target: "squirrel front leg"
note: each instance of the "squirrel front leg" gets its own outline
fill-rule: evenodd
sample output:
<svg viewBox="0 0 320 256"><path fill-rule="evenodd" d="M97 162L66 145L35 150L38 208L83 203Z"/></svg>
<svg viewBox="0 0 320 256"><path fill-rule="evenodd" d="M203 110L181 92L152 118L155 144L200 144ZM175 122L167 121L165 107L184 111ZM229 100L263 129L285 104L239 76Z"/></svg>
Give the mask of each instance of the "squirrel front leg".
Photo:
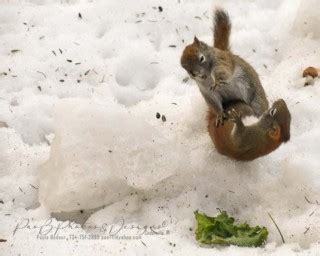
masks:
<svg viewBox="0 0 320 256"><path fill-rule="evenodd" d="M221 86L225 84L228 84L228 81L231 79L232 75L229 69L223 66L221 67L217 67L213 69L212 69L211 73L211 77L214 82L214 89L219 86Z"/></svg>
<svg viewBox="0 0 320 256"><path fill-rule="evenodd" d="M224 124L224 120L228 119L227 118L227 116L223 109L222 100L219 96L219 95L214 94L210 96L208 95L204 95L206 101L210 108L215 112L217 116L216 121L216 127L218 128L219 126Z"/></svg>
<svg viewBox="0 0 320 256"><path fill-rule="evenodd" d="M212 91L212 94L210 95L204 95L208 105L211 107L216 114L217 115L216 122L216 127L218 128L219 126L224 124L224 120L228 119L227 118L227 114L224 111L222 103L222 99L219 94L215 93L213 93L213 90L210 89L210 93Z"/></svg>
<svg viewBox="0 0 320 256"><path fill-rule="evenodd" d="M217 69L213 69L211 73L211 77L213 82L212 84L214 84L210 87L210 91L213 93L217 87L221 86L225 86L228 85L227 80L230 75L224 68L215 68ZM219 126L224 124L224 121L228 119L228 115L225 112L222 105L222 100L221 98L216 102L219 102L218 110L218 115L216 121L216 127L220 127Z"/></svg>

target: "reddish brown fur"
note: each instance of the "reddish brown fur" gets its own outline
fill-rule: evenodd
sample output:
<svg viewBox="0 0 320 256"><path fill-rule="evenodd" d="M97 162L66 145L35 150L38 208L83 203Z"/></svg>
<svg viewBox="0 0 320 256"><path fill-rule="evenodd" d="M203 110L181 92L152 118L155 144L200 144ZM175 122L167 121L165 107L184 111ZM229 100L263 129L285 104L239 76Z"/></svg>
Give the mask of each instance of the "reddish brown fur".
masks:
<svg viewBox="0 0 320 256"><path fill-rule="evenodd" d="M181 64L184 65L190 63L194 63L198 62L198 56L199 54L198 47L195 42L186 47L183 52L181 59Z"/></svg>
<svg viewBox="0 0 320 256"><path fill-rule="evenodd" d="M228 14L222 10L218 9L215 11L214 18L214 47L225 51L229 51L230 49L229 43L229 39L231 31L231 25Z"/></svg>
<svg viewBox="0 0 320 256"><path fill-rule="evenodd" d="M209 108L207 117L208 123L208 131L211 138L215 146L219 153L226 155L232 158L237 159L236 154L237 153L233 145L233 141L230 137L234 124L230 122L227 122L222 126L218 128L216 126L216 120L217 116L215 112Z"/></svg>
<svg viewBox="0 0 320 256"><path fill-rule="evenodd" d="M248 151L244 151L244 150L234 145L232 135L232 131L235 125L233 122L227 121L224 125L217 128L216 125L216 120L217 116L215 112L209 108L207 117L208 123L208 131L211 138L218 152L236 160L243 161L249 161L268 154L275 150L281 145L283 141L287 141L287 131L285 127L278 126L278 129L274 135L275 136L266 135L263 145L258 143L256 147ZM241 103L242 104L231 104L228 109L233 108L237 111L240 111L245 114L243 116L251 115L251 111L245 104Z"/></svg>
<svg viewBox="0 0 320 256"><path fill-rule="evenodd" d="M265 140L267 142L263 145L256 145L258 146L248 152L238 148L233 144L232 131L235 125L234 123L227 121L224 126L216 127L216 123L217 115L214 110L209 108L207 117L208 123L208 132L218 152L231 158L238 160L245 161L252 160L256 158L270 153L280 146L282 142L287 142L290 138L290 123L287 119L291 117L285 114L279 117L287 121L281 122L281 125L276 130L274 134L270 134ZM231 24L228 15L222 10L215 10L214 29L214 47L224 51L230 51L229 39L231 30ZM253 114L253 112L251 108L242 103L234 103L229 105L229 109L233 108L237 111L241 111L244 116L249 116Z"/></svg>

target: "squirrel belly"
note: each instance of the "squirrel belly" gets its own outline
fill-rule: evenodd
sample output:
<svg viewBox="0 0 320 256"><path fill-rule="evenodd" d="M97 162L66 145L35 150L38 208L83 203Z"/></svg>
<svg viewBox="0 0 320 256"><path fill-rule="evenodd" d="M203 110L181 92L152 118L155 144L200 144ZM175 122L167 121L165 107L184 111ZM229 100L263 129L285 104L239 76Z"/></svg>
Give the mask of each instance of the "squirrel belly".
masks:
<svg viewBox="0 0 320 256"><path fill-rule="evenodd" d="M252 106L254 111L253 115L259 116L267 109L268 103L265 97L259 97L259 95L255 95L256 91L250 86L250 80L248 80L246 75L241 66L235 65L233 72L231 76L226 82L223 86L217 86L213 90L211 84L215 84L215 79L208 78L204 81L196 81L201 92L208 105L214 109L219 112L223 111L223 103L237 100L242 101L248 105ZM256 98L257 99L257 103L253 100Z"/></svg>

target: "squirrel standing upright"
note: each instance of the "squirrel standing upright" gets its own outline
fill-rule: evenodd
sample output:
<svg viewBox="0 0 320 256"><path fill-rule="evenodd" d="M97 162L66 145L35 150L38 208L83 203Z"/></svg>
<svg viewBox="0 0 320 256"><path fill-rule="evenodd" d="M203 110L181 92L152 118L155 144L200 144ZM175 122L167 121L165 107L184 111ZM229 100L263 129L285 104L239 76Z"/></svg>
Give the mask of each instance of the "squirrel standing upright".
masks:
<svg viewBox="0 0 320 256"><path fill-rule="evenodd" d="M201 92L209 107L218 113L217 126L222 125L228 114L224 111L224 105L230 101L241 100L251 107L256 116L260 116L268 107L268 102L263 88L256 72L250 64L238 56L231 53L229 48L229 38L231 30L231 25L228 14L224 10L216 9L214 17L214 48L200 41L195 37L193 43L184 49L181 59L181 65L197 83Z"/></svg>

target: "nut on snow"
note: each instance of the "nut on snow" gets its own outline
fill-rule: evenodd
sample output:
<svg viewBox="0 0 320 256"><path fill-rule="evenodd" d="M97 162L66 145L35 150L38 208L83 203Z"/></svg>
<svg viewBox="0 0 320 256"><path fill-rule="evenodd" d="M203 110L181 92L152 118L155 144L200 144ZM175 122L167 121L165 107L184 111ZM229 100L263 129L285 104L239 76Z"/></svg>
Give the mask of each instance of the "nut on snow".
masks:
<svg viewBox="0 0 320 256"><path fill-rule="evenodd" d="M303 72L303 77L307 78L306 79L304 86L312 85L314 84L314 80L317 76L318 78L319 71L320 70L313 67L310 67L306 68Z"/></svg>
<svg viewBox="0 0 320 256"><path fill-rule="evenodd" d="M318 70L316 68L312 67L310 67L306 68L303 72L303 77L312 76L310 77L314 78L318 76Z"/></svg>

